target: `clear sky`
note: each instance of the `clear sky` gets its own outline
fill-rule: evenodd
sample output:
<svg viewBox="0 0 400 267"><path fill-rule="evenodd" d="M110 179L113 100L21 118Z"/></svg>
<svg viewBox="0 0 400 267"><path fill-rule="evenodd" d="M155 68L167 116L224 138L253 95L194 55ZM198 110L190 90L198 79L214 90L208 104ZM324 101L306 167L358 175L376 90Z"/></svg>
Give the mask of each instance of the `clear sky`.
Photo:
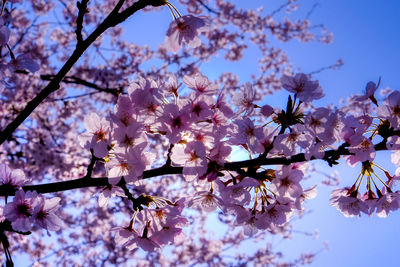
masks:
<svg viewBox="0 0 400 267"><path fill-rule="evenodd" d="M319 80L326 96L324 100L316 101L316 105L337 104L341 98L345 98L351 94L361 93L368 81L376 81L382 77L381 88L389 87L400 91L400 1L396 0L379 1L375 0L336 0L326 1L303 0L298 15L303 16L309 12L312 6L316 5L310 19L313 24L324 24L334 35L333 43L328 46L316 43L305 44L294 41L287 43L275 43L288 53L295 67L307 73L332 64L341 58L345 64L338 70L329 70L318 74L314 77ZM333 188L319 186L319 195L316 199L308 201L308 206L313 212L294 224L297 230L312 231L317 228L319 232L319 239L304 238L300 235L295 235L293 242L282 242L277 247L292 256L305 251L315 252L322 248L322 242L328 241L330 250L319 254L312 266L336 267L355 266L399 266L397 242L400 238L400 210L383 219L374 215L370 218L366 216L359 218L346 218L329 203L329 195ZM163 42L168 23L164 21L170 16L165 8L159 12L160 24L156 24L148 36L140 35L140 24L148 24L148 18L155 18L149 13L139 14L126 25L126 34L128 38L142 44L156 45ZM334 168L340 172L342 186L348 186L355 182L360 170L359 166L353 169L343 164ZM257 63L257 54L251 54L236 66L243 83L255 69L250 66ZM264 5L267 14L270 5L277 6L284 1L242 1L235 2L254 7ZM225 67L214 63L206 65L201 71L211 76ZM390 154L386 153L377 159L377 163L386 166L391 166L390 170L394 173L395 167L390 165ZM319 170L327 173L333 170L321 163ZM316 175L308 183L315 184L320 182L321 176ZM271 103L276 103L276 99L271 98Z"/></svg>

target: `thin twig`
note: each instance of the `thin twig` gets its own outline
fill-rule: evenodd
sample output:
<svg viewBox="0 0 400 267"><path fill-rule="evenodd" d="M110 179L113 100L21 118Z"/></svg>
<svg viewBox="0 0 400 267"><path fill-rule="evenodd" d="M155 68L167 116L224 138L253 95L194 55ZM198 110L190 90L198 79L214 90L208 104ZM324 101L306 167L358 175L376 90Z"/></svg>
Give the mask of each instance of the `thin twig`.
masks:
<svg viewBox="0 0 400 267"><path fill-rule="evenodd" d="M77 47L82 41L83 43L82 29L83 31L83 19L85 14L89 12L88 8L87 10L87 5L89 0L82 0L81 2L77 1L78 15L76 21L77 27L76 25L76 29Z"/></svg>

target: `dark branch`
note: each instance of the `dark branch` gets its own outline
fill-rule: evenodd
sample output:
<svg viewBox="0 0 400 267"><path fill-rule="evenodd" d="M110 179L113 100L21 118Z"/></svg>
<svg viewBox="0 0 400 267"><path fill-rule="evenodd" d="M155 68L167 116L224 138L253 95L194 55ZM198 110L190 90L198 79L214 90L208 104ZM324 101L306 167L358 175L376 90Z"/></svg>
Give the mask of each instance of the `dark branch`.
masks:
<svg viewBox="0 0 400 267"><path fill-rule="evenodd" d="M82 29L83 31L83 19L85 14L89 12L87 8L87 5L89 0L82 0L81 2L77 1L78 15L76 21L77 27L76 25L76 29L77 47L82 41L83 43Z"/></svg>
<svg viewBox="0 0 400 267"><path fill-rule="evenodd" d="M107 177L96 178L92 178L88 179L85 175L84 177L78 179L46 184L35 185L31 185L23 186L23 191L35 191L39 193L50 193L70 190L75 189L93 187L104 187L109 185ZM175 167L169 166L167 167L163 167L152 169L153 170L144 171L143 175L143 179L164 175L175 174L181 174L184 167ZM0 196L11 196L15 194L15 190L5 186L0 186Z"/></svg>
<svg viewBox="0 0 400 267"><path fill-rule="evenodd" d="M117 97L122 93L123 93L123 89L122 87L116 88L104 88L100 87L96 84L91 82L89 82L78 77L72 76L66 76L60 81L67 84L71 84L82 85L86 87L94 89L100 92L103 92L111 94ZM40 74L40 79L46 81L51 81L55 79L56 75L50 74L42 74L41 76ZM18 70L14 73L22 74L26 74L25 75L29 74L29 72L24 70Z"/></svg>
<svg viewBox="0 0 400 267"><path fill-rule="evenodd" d="M89 82L80 78L72 76L66 76L61 82L69 84L74 84L86 86L86 87L94 89L100 92L103 92L111 94L117 97L123 92L123 88L122 87L118 88L102 88L97 85L94 83ZM55 75L40 75L41 79L43 80L47 80L52 81L50 80L54 79Z"/></svg>
<svg viewBox="0 0 400 267"><path fill-rule="evenodd" d="M23 191L36 191L39 193L50 193L82 188L95 187L104 187L109 185L107 177L95 178L89 177L86 175L83 177L78 179L53 183L23 186ZM308 161L305 157L305 153L300 153L288 158L284 157L266 158L262 155L255 159L233 162L225 163L222 170L235 171L242 175L248 175L248 172L244 172L243 168L249 168L251 171L255 169L251 167L270 165L289 165L295 163ZM179 167L164 165L164 166L143 172L143 179L146 179L163 175L182 174L183 167ZM352 155L346 147L350 144L345 143L336 150L330 150L326 151L322 160L327 161L330 165L332 164L343 155ZM15 194L15 189L6 186L0 186L0 196L11 196ZM386 145L386 140L382 141L374 146L376 151L387 150ZM392 135L400 135L400 131L394 131ZM261 175L264 175L261 173L255 173L257 179ZM122 180L120 185L116 184L120 186L126 183ZM316 159L315 157L311 157L310 161Z"/></svg>
<svg viewBox="0 0 400 267"><path fill-rule="evenodd" d="M205 9L211 13L213 13L217 15L220 15L219 12L218 12L211 8L201 0L198 0L198 1Z"/></svg>

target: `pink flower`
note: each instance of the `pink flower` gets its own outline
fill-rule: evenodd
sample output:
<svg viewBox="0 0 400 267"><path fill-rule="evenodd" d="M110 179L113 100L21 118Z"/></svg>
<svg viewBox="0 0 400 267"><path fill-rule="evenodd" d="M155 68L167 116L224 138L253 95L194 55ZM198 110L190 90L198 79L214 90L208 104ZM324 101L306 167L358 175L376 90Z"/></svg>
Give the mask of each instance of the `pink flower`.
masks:
<svg viewBox="0 0 400 267"><path fill-rule="evenodd" d="M257 127L254 125L252 120L247 117L243 119L239 119L234 121L236 128L235 132L229 140L230 143L236 145L243 145L247 147L251 152L256 153L262 153L264 150L264 148L260 141L264 137L263 132L263 127Z"/></svg>
<svg viewBox="0 0 400 267"><path fill-rule="evenodd" d="M129 242L132 237L132 236L136 236L138 235L136 231L129 227L116 227L111 230L116 232L115 237L115 241L118 245L123 246L124 246Z"/></svg>
<svg viewBox="0 0 400 267"><path fill-rule="evenodd" d="M135 83L132 83L128 89L128 93L130 97L135 113L139 114L148 115L144 117L147 120L151 121L152 116L150 115L155 115L156 111L162 103L162 99L164 98L163 93L161 88L160 90L160 84L154 80L150 79L146 79L139 77Z"/></svg>
<svg viewBox="0 0 400 267"><path fill-rule="evenodd" d="M168 80L165 85L165 88L167 92L172 94L177 97L178 97L178 91L179 87L183 84L178 83L178 80L176 76L171 74L168 78Z"/></svg>
<svg viewBox="0 0 400 267"><path fill-rule="evenodd" d="M40 195L39 200L37 204L33 210L33 224L45 229L48 231L56 231L60 229L62 222L59 217L55 215L55 211L59 210L60 205L59 203L61 199L58 197L47 199Z"/></svg>
<svg viewBox="0 0 400 267"><path fill-rule="evenodd" d="M159 231L154 234L154 240L157 244L162 245L164 245L175 242L179 240L184 240L185 236L181 228L173 226L165 226Z"/></svg>
<svg viewBox="0 0 400 267"><path fill-rule="evenodd" d="M183 109L186 109L189 113L193 121L199 121L206 120L213 114L211 110L211 105L207 103L207 99L203 97L199 97L194 100L190 100L188 104L183 107Z"/></svg>
<svg viewBox="0 0 400 267"><path fill-rule="evenodd" d="M271 188L276 190L281 197L286 196L295 199L301 195L303 191L302 187L299 182L301 181L304 175L302 171L294 169L290 166L284 166L279 169L277 169L276 174L276 178L272 181Z"/></svg>
<svg viewBox="0 0 400 267"><path fill-rule="evenodd" d="M187 224L188 220L181 216L182 211L184 207L185 198L180 198L177 202L166 205L161 207L157 207L154 209L147 209L138 214L138 218L142 221L152 221L148 230L152 235L153 241L160 245L164 245L174 241L175 240L184 237L181 227Z"/></svg>
<svg viewBox="0 0 400 267"><path fill-rule="evenodd" d="M262 106L260 111L262 115L265 115L263 116L268 117L273 114L274 110L273 107L269 106L271 105L265 104L267 105Z"/></svg>
<svg viewBox="0 0 400 267"><path fill-rule="evenodd" d="M110 132L110 123L103 118L101 120L96 113L91 113L85 117L84 122L85 127L88 132L82 134L78 137L81 146L86 148L93 149L95 157L102 158L108 155L108 148L111 130Z"/></svg>
<svg viewBox="0 0 400 267"><path fill-rule="evenodd" d="M218 141L219 142L214 143L212 148L209 153L209 157L211 161L215 161L218 165L219 163L222 167L226 160L229 156L232 150L232 147L224 143L226 142L222 142Z"/></svg>
<svg viewBox="0 0 400 267"><path fill-rule="evenodd" d="M13 188L14 190L24 185L31 180L27 179L23 171L19 169L13 170L11 170L8 166L4 164L0 164L0 186L9 186Z"/></svg>
<svg viewBox="0 0 400 267"><path fill-rule="evenodd" d="M199 141L195 141L187 144L183 147L182 145L176 145L172 150L171 160L177 164L183 164L184 166L182 173L186 180L187 181L192 181L200 177L205 174L207 170L206 149L203 143Z"/></svg>
<svg viewBox="0 0 400 267"><path fill-rule="evenodd" d="M189 115L185 110L181 109L176 105L171 103L165 105L163 110L162 115L159 119L161 124L160 131L165 131L166 135L170 142L174 144L178 143L181 139L181 133L186 130L190 128L190 119Z"/></svg>
<svg viewBox="0 0 400 267"><path fill-rule="evenodd" d="M296 153L297 149L299 146L305 149L311 145L313 141L313 137L307 132L303 132L305 126L301 125L296 125L289 134L281 134L276 137L274 141L274 150L281 152L287 157L292 155Z"/></svg>
<svg viewBox="0 0 400 267"><path fill-rule="evenodd" d="M145 129L144 125L140 122L137 122L133 120L130 120L129 124L125 124L118 121L116 122L116 126L114 127L112 136L118 143L118 147L122 147L127 149L136 145L147 141L146 135L144 133L144 129Z"/></svg>
<svg viewBox="0 0 400 267"><path fill-rule="evenodd" d="M367 83L365 90L365 94L360 96L360 95L355 96L354 99L354 100L359 101L363 101L369 99L377 106L378 106L378 104L376 98L375 99L374 95L380 84L381 79L379 78L378 84L377 85L373 82L371 81Z"/></svg>
<svg viewBox="0 0 400 267"><path fill-rule="evenodd" d="M307 75L303 73L297 73L294 77L283 75L281 78L282 87L290 92L295 93L299 100L306 102L310 102L314 100L322 98L324 95L320 86L319 85L318 81L311 81Z"/></svg>
<svg viewBox="0 0 400 267"><path fill-rule="evenodd" d="M111 115L112 117L113 122L127 126L133 122L137 122L134 118L135 110L134 111L134 106L129 96L123 95L118 96L118 101L114 108L114 114Z"/></svg>
<svg viewBox="0 0 400 267"><path fill-rule="evenodd" d="M249 188L254 188L260 186L260 184L255 178L246 177L240 182L236 184L225 186L224 183L218 180L216 182L218 186L218 190L226 206L233 203L240 205L249 205L251 198L251 196Z"/></svg>
<svg viewBox="0 0 400 267"><path fill-rule="evenodd" d="M218 110L225 115L226 118L231 118L232 114L233 116L233 112L231 106L232 105L228 105L225 100L225 93L222 89L218 96L215 104L213 107L213 109L217 109Z"/></svg>
<svg viewBox="0 0 400 267"><path fill-rule="evenodd" d="M30 218L33 214L34 209L38 201L36 190L35 192L29 191L26 193L21 189L16 192L16 193L14 198L12 202L6 204L3 211L4 216L10 221L12 222L12 228L17 231L23 231L23 232L31 230L31 223Z"/></svg>
<svg viewBox="0 0 400 267"><path fill-rule="evenodd" d="M313 187L303 190L302 194L297 198L294 204L295 206L298 210L302 210L301 204L307 199L312 199L316 197L317 195L316 185L313 186Z"/></svg>
<svg viewBox="0 0 400 267"><path fill-rule="evenodd" d="M240 113L245 112L245 115L249 115L253 112L254 108L256 105L254 103L256 99L256 92L252 85L250 83L246 83L241 89L241 91L233 95L232 101L238 109L237 114L242 114Z"/></svg>
<svg viewBox="0 0 400 267"><path fill-rule="evenodd" d="M196 17L192 15L184 15L186 16L179 17L172 21L167 31L165 40L166 48L176 53L180 50L183 44L187 44L191 47L195 48L201 45L201 41L199 37L199 34L206 31L208 27L207 22L205 17Z"/></svg>
<svg viewBox="0 0 400 267"><path fill-rule="evenodd" d="M275 202L267 206L263 212L256 215L255 226L259 229L270 229L276 226L280 226L284 224L289 220L293 213L291 206L292 202L285 198L280 198Z"/></svg>
<svg viewBox="0 0 400 267"><path fill-rule="evenodd" d="M200 192L196 192L195 196L189 201L188 206L194 206L206 211L207 212L211 212L215 211L218 207L223 207L224 205L223 200L219 197L217 196L213 193L209 191L198 191Z"/></svg>
<svg viewBox="0 0 400 267"><path fill-rule="evenodd" d="M359 162L370 161L372 162L374 160L376 153L374 146L371 140L361 135L354 135L350 138L349 142L350 140L349 152L354 153L354 155L352 155L348 156L348 162L350 165L354 165Z"/></svg>
<svg viewBox="0 0 400 267"><path fill-rule="evenodd" d="M117 186L110 185L102 189L101 193L99 195L98 199L98 203L100 207L107 207L108 203L110 198L115 196L117 195L121 197L126 197L125 194L121 188Z"/></svg>
<svg viewBox="0 0 400 267"><path fill-rule="evenodd" d="M134 221L132 221L128 227L118 227L111 229L117 233L115 237L116 243L127 248L131 250L135 249L139 247L146 251L151 252L160 247L160 245L153 240L153 236L148 237L150 225L151 221L148 221L144 227L142 236L137 231L132 228Z"/></svg>
<svg viewBox="0 0 400 267"><path fill-rule="evenodd" d="M331 144L335 142L334 133L334 121L335 117L329 109L325 108L317 108L308 114L305 119L305 124L308 131L309 131L322 142L325 144Z"/></svg>
<svg viewBox="0 0 400 267"><path fill-rule="evenodd" d="M209 79L205 76L200 73L197 73L193 75L185 75L182 80L188 87L196 92L196 94L210 95L214 95L217 92L218 88L216 85L209 81Z"/></svg>
<svg viewBox="0 0 400 267"><path fill-rule="evenodd" d="M138 247L142 248L145 251L149 252L153 252L155 249L160 247L160 245L156 243L153 239L153 237L145 237L134 234L134 236L126 243L126 247L131 250L132 250Z"/></svg>
<svg viewBox="0 0 400 267"><path fill-rule="evenodd" d="M106 165L109 169L108 177L110 184L115 185L119 182L122 176L124 177L126 182L129 183L137 181L143 173L144 170L151 165L154 157L150 152L142 152L147 148L147 143L142 143L128 149L126 153L119 151L115 151L115 158L112 158Z"/></svg>
<svg viewBox="0 0 400 267"><path fill-rule="evenodd" d="M390 123L392 127L396 129L399 128L400 124L400 91L393 91L388 97L385 103L385 105L379 107L378 110L378 114L382 117L387 119Z"/></svg>
<svg viewBox="0 0 400 267"><path fill-rule="evenodd" d="M344 188L342 189L338 189L334 190L331 194L331 198L330 200L332 205L336 207L345 217L353 217L356 215L361 216L361 212L366 213L364 214L369 214L369 207L364 201L359 198L359 194L355 191L349 195L349 189Z"/></svg>
<svg viewBox="0 0 400 267"><path fill-rule="evenodd" d="M396 191L396 193L388 193L379 198L376 203L376 212L377 216L382 218L388 216L390 212L399 209L400 204L399 201L399 195Z"/></svg>

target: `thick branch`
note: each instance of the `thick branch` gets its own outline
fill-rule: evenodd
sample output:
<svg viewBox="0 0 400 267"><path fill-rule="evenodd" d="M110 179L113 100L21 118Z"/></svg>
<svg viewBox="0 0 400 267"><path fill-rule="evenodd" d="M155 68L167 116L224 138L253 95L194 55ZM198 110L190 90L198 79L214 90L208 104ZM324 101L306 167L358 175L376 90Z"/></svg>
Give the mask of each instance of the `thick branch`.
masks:
<svg viewBox="0 0 400 267"><path fill-rule="evenodd" d="M37 185L31 185L23 186L23 190L28 191L36 191L39 193L48 193L64 191L75 189L91 187L103 187L109 185L107 177L97 178L92 178L85 176L85 177L73 180ZM243 173L242 168L246 168L267 165L288 165L294 163L303 162L307 161L303 152L288 158L284 157L266 158L261 155L260 157L254 159L234 162L224 163L223 170L237 171ZM159 176L174 174L182 174L183 167L179 167L164 165L164 166L143 172L143 179L146 179ZM326 151L322 160L326 160L329 164L329 160L336 159L343 155L351 155L348 149L343 145L336 150L330 150ZM0 196L11 196L15 194L15 190L9 188L11 187L0 186ZM386 145L386 141L384 140L374 146L376 151L387 150ZM311 157L310 161L317 158Z"/></svg>
<svg viewBox="0 0 400 267"><path fill-rule="evenodd" d="M89 178L86 176L78 179L46 184L35 185L31 185L23 186L23 191L36 191L39 193L50 193L70 190L75 189L93 187L103 187L109 185L108 178L104 177L98 178ZM168 166L164 167L157 168L150 170L144 171L143 175L143 179L164 175L175 174L181 174L184 167L176 167ZM0 196L11 196L15 194L15 190L9 188L11 187L0 186Z"/></svg>

